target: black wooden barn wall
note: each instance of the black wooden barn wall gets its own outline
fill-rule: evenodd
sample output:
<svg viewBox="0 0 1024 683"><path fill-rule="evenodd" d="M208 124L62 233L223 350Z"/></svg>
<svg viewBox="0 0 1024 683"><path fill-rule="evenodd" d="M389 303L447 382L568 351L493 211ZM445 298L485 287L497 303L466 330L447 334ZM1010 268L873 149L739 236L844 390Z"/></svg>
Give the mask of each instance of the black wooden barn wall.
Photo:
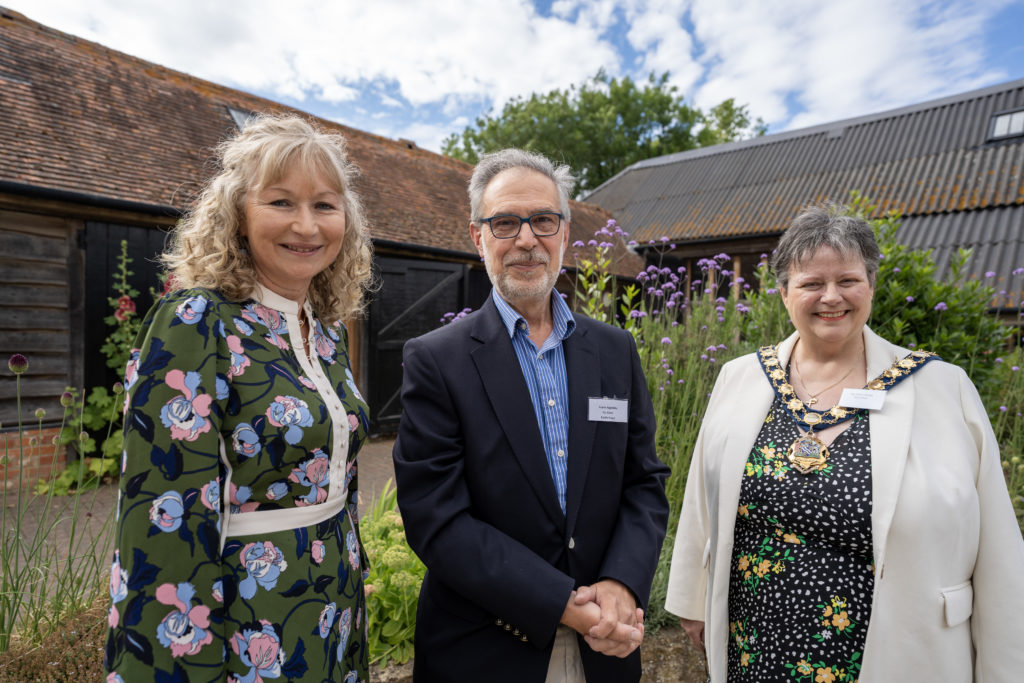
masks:
<svg viewBox="0 0 1024 683"><path fill-rule="evenodd" d="M385 434L395 432L401 413L400 393L402 377L401 353L405 341L439 327L445 312L457 313L466 308L478 309L490 293L490 283L485 271L465 264L402 258L382 257L378 255L375 265L381 276L381 287L372 300L364 330L363 377L367 378L365 398L369 404L372 434Z"/></svg>

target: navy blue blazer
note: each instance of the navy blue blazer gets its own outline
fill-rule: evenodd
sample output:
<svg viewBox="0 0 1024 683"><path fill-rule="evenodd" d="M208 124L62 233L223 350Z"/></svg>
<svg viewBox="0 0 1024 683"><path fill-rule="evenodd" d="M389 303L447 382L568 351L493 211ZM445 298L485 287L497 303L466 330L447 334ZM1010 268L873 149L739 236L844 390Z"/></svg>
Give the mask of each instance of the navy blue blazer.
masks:
<svg viewBox="0 0 1024 683"><path fill-rule="evenodd" d="M507 331L490 297L480 311L409 342L404 346L403 414L393 452L399 503L409 544L429 569L421 590L416 631L414 674L415 681L515 682L544 681L556 629L572 589L612 577L627 586L645 608L666 528L668 508L663 486L669 470L656 458L654 413L633 338L626 331L576 315L576 331L564 342L569 398L568 465L565 515L559 504L525 380ZM618 683L640 680L640 651L624 659L597 654L578 639L588 682ZM588 399L595 396L629 399L627 423L588 421Z"/></svg>

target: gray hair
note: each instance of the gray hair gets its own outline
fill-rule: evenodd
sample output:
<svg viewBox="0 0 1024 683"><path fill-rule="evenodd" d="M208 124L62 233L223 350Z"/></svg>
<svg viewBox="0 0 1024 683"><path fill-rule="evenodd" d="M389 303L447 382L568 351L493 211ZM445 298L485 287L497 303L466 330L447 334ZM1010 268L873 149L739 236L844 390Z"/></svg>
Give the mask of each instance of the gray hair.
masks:
<svg viewBox="0 0 1024 683"><path fill-rule="evenodd" d="M481 211L484 192L491 181L501 172L516 168L522 168L538 172L550 178L555 184L558 192L561 213L566 221L570 220L569 195L575 184L575 178L567 165L555 165L543 155L516 148L507 148L496 152L483 155L476 165L468 186L470 202L471 220L475 222L482 218Z"/></svg>
<svg viewBox="0 0 1024 683"><path fill-rule="evenodd" d="M821 247L830 247L845 258L855 255L862 258L870 284L874 286L881 256L873 231L864 218L849 214L847 207L831 202L805 207L783 234L771 259L771 265L776 275L779 286L784 289L788 286L790 268L812 257Z"/></svg>

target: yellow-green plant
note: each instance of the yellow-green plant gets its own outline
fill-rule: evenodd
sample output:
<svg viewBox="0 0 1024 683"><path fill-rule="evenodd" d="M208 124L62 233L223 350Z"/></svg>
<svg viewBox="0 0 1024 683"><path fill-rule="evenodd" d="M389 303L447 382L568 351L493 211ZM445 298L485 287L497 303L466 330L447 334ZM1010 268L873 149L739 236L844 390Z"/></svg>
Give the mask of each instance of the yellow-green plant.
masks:
<svg viewBox="0 0 1024 683"><path fill-rule="evenodd" d="M365 587L367 595L367 612L369 628L369 655L371 664L379 663L383 667L391 660L401 665L413 656L413 638L415 629L419 590L426 571L425 566L408 546L401 517L397 507L397 493L389 479L378 496L371 511L360 523L360 533L370 561L369 577Z"/></svg>

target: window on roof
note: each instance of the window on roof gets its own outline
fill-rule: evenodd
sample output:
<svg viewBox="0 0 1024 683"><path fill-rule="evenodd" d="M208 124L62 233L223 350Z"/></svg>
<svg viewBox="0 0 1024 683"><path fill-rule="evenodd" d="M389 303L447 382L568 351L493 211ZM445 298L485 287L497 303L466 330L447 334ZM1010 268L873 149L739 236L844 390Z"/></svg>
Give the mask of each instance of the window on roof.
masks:
<svg viewBox="0 0 1024 683"><path fill-rule="evenodd" d="M239 131L243 130L250 121L258 115L254 112L235 108L229 106L227 108Z"/></svg>
<svg viewBox="0 0 1024 683"><path fill-rule="evenodd" d="M1016 136L1024 135L1024 109L1016 111L1003 113L993 116L990 139L998 139Z"/></svg>

